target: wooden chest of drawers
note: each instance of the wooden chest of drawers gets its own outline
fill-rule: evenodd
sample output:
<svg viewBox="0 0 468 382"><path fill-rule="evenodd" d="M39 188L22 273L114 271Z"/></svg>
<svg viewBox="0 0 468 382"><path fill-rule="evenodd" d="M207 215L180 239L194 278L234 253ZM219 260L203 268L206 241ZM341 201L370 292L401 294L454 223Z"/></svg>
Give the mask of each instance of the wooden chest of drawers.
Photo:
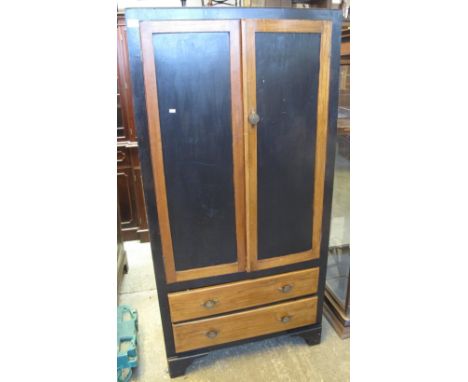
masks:
<svg viewBox="0 0 468 382"><path fill-rule="evenodd" d="M174 377L183 374L190 363L213 349L281 334L301 335L309 345L320 343L323 298L328 245L337 113L341 12L332 10L228 8L143 9L126 10L127 35L135 118L148 219L160 308L170 375Z"/></svg>

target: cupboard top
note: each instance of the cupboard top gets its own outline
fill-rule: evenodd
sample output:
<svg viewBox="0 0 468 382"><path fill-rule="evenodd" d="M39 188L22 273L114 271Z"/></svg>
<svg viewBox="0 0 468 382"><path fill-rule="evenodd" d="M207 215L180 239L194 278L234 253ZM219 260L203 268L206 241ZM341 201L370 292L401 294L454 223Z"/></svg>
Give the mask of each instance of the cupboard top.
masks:
<svg viewBox="0 0 468 382"><path fill-rule="evenodd" d="M240 19L244 18L275 19L294 19L325 20L330 20L341 25L342 15L341 10L333 9L316 9L272 8L230 8L224 7L220 8L204 7L199 8L129 8L125 10L126 19L129 20L174 20L207 19ZM129 27L137 27L139 26L130 24Z"/></svg>

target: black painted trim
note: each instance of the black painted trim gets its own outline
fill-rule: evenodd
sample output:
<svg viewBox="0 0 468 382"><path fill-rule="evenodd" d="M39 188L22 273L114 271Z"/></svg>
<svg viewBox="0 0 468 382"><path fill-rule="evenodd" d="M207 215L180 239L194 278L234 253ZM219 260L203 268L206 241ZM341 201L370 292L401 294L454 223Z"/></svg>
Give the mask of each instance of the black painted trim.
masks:
<svg viewBox="0 0 468 382"><path fill-rule="evenodd" d="M316 345L320 344L321 340L322 328L321 326L315 329L309 330L295 334L293 335L295 336L299 336L304 339L308 346Z"/></svg>
<svg viewBox="0 0 468 382"><path fill-rule="evenodd" d="M185 375L187 369L195 360L204 357L209 353L199 353L193 355L180 357L180 356L168 358L168 368L169 374L171 378L175 378L180 376Z"/></svg>
<svg viewBox="0 0 468 382"><path fill-rule="evenodd" d="M231 347L253 342L261 341L266 339L278 337L288 334L294 337L295 336L303 338L305 340L306 344L310 346L319 344L321 340L322 329L322 325L316 325L312 327L304 327L284 332L277 333L270 335L260 336L250 339L248 339L214 347L208 348L201 352L199 350L195 352L187 352L182 355L182 353L176 356L168 358L168 368L171 378L173 378L184 375L188 368L194 361L207 355L209 351L215 350L217 349Z"/></svg>

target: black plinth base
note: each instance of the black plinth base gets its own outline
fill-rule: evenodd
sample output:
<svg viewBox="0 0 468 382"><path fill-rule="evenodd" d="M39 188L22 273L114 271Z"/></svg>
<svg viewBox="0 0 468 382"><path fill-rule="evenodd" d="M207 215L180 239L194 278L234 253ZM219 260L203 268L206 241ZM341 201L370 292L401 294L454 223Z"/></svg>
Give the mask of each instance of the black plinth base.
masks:
<svg viewBox="0 0 468 382"><path fill-rule="evenodd" d="M168 359L168 367L169 373L171 378L175 378L180 376L185 375L187 368L197 359L207 355L209 353L205 351L206 352L191 355L187 356L175 356ZM310 329L299 330L295 330L289 335L302 337L309 346L316 345L321 342L321 335L322 329L321 325L315 327ZM276 334L263 337L262 339L279 335L284 334L284 333L276 333ZM240 342L246 342L250 340L248 340ZM226 346L230 346L228 343Z"/></svg>
<svg viewBox="0 0 468 382"><path fill-rule="evenodd" d="M179 377L180 376L185 375L187 368L191 365L193 361L204 356L209 353L201 353L193 355L182 357L174 357L168 358L168 367L169 373L171 378Z"/></svg>
<svg viewBox="0 0 468 382"><path fill-rule="evenodd" d="M321 340L322 327L320 326L316 327L312 329L304 330L304 331L293 334L293 335L297 336L302 337L309 346L320 344Z"/></svg>

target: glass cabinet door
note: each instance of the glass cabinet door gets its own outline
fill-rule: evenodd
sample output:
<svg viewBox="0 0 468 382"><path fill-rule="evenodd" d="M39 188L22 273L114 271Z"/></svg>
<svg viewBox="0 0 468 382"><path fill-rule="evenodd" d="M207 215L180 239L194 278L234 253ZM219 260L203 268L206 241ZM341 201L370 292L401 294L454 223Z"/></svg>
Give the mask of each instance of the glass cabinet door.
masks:
<svg viewBox="0 0 468 382"><path fill-rule="evenodd" d="M343 59L340 71L340 91L335 166L331 224L330 231L329 248L325 296L326 296L325 314L342 338L349 336L349 325L350 303L349 299L350 287L350 96L350 68L349 61L343 65Z"/></svg>
<svg viewBox="0 0 468 382"><path fill-rule="evenodd" d="M338 135L337 140L337 149L335 163L334 188L333 193L332 212L330 236L327 272L327 288L330 293L345 311L348 309L347 304L350 267L350 194L349 190L350 174L349 145L349 134L345 135Z"/></svg>

